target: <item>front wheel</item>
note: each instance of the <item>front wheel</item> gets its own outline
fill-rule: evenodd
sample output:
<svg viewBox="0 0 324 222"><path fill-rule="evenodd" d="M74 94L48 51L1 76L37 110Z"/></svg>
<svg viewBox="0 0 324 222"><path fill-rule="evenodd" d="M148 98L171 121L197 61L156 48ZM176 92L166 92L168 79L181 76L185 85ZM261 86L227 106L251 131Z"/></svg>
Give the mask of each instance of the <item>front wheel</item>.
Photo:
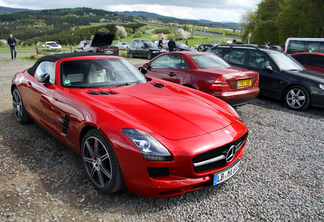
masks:
<svg viewBox="0 0 324 222"><path fill-rule="evenodd" d="M310 103L310 95L307 89L301 86L291 86L286 92L284 98L285 103L290 109L297 110L304 110L309 107Z"/></svg>
<svg viewBox="0 0 324 222"><path fill-rule="evenodd" d="M31 120L28 115L25 109L20 93L17 87L15 87L12 94L12 101L13 105L14 115L17 121L21 124L26 124L30 122L31 122Z"/></svg>
<svg viewBox="0 0 324 222"><path fill-rule="evenodd" d="M132 58L134 57L134 54L131 50L129 54L131 59Z"/></svg>
<svg viewBox="0 0 324 222"><path fill-rule="evenodd" d="M86 172L90 180L96 189L104 193L112 193L117 191L123 188L124 184L121 169L118 160L114 151L112 147L108 141L102 133L96 129L93 129L86 133L83 139L81 149L82 154L82 158Z"/></svg>
<svg viewBox="0 0 324 222"><path fill-rule="evenodd" d="M146 58L149 60L153 59L152 58L152 53L151 52L147 52Z"/></svg>

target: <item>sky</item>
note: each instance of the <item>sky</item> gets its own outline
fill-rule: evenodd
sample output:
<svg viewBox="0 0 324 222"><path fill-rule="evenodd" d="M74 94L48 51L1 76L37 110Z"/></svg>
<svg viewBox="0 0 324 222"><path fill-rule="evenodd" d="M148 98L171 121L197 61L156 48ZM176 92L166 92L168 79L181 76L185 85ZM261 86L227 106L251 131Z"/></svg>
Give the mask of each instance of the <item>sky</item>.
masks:
<svg viewBox="0 0 324 222"><path fill-rule="evenodd" d="M15 8L22 8L34 10L47 9L64 8L87 7L95 9L101 9L109 11L143 11L150 12L162 15L185 19L204 19L216 22L230 21L239 23L241 14L245 12L248 9L256 10L257 6L262 0L193 0L136 0L138 1L130 0L120 0L116 1L104 0L97 0L93 2L88 0L78 0L74 1L64 0L47 1L33 0L0 0L0 6Z"/></svg>

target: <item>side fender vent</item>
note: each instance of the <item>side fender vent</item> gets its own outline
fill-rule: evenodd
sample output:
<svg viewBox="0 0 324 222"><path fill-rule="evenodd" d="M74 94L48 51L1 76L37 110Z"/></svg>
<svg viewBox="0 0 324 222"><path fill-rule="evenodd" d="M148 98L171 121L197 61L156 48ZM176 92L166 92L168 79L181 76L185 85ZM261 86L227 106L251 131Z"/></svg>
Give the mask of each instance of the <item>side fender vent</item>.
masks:
<svg viewBox="0 0 324 222"><path fill-rule="evenodd" d="M151 84L156 87L161 88L165 87L165 85L155 82L151 83Z"/></svg>

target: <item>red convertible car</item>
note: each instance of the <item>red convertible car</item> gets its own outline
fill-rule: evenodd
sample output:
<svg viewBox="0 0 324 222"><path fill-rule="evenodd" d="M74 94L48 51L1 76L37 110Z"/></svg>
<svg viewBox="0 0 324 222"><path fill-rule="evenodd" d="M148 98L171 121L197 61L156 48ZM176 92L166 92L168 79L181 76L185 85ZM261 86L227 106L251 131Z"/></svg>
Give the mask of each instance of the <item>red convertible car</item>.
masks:
<svg viewBox="0 0 324 222"><path fill-rule="evenodd" d="M96 189L105 193L115 192L126 186L130 192L149 197L168 197L181 195L187 192L221 183L230 178L238 171L249 131L234 109L224 101L199 91L163 80L146 77L124 58L118 56L80 53L81 54L59 54L41 57L30 69L18 73L13 77L11 89L13 102L14 115L19 123L26 124L33 121L41 126L65 145L81 156L87 175Z"/></svg>
<svg viewBox="0 0 324 222"><path fill-rule="evenodd" d="M143 73L149 76L173 82L205 92L221 99L234 106L243 105L255 99L259 93L259 74L254 71L231 67L228 63L221 58L211 53L192 51L179 51L175 52L163 53L149 62L143 65L148 70Z"/></svg>

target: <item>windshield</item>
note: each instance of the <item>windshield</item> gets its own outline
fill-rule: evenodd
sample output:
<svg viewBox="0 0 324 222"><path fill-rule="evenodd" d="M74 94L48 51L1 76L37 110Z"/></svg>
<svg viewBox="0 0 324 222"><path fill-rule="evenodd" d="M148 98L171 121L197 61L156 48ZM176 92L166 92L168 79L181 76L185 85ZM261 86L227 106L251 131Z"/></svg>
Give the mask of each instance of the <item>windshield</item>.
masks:
<svg viewBox="0 0 324 222"><path fill-rule="evenodd" d="M219 57L215 55L209 54L205 54L197 54L189 55L189 56L197 65L200 69L209 68L226 68L231 66L223 60Z"/></svg>
<svg viewBox="0 0 324 222"><path fill-rule="evenodd" d="M176 47L183 48L190 48L185 44L180 42L176 42Z"/></svg>
<svg viewBox="0 0 324 222"><path fill-rule="evenodd" d="M272 52L269 52L269 56L274 60L280 70L285 71L298 71L306 69L298 62L292 57L284 53L274 51L270 51Z"/></svg>
<svg viewBox="0 0 324 222"><path fill-rule="evenodd" d="M113 87L125 85L129 85L142 83L146 82L145 76L141 73L130 63L126 59L118 58L112 59L96 59L78 60L62 62L61 67L61 85L65 87L82 88L92 88Z"/></svg>

